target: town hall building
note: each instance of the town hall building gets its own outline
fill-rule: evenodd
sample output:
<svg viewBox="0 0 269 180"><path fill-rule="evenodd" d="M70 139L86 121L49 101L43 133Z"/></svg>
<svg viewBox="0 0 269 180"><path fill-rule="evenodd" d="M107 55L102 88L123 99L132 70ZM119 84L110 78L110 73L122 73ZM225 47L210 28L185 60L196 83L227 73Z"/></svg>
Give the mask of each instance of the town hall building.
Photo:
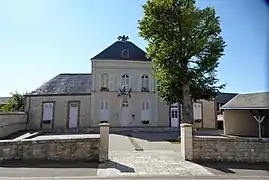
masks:
<svg viewBox="0 0 269 180"><path fill-rule="evenodd" d="M145 52L130 41L124 36L120 36L118 40L91 59L92 73L79 73L75 74L67 73L63 73L58 75L27 95L26 107L25 108L28 115L28 125L29 129L75 128L82 128L97 127L100 121L108 121L112 127L178 127L180 123L180 115L176 103L172 106L165 103L157 96L157 84L152 75L152 68L151 59L147 58ZM197 126L212 128L216 128L216 121L215 102L202 101L197 103L193 106L199 110L193 115L200 119Z"/></svg>

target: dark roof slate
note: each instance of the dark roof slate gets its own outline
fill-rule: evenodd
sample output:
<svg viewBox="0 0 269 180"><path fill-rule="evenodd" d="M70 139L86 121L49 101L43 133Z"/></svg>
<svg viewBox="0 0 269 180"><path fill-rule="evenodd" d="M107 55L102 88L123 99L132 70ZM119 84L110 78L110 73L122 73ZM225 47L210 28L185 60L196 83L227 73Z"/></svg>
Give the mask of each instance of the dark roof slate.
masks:
<svg viewBox="0 0 269 180"><path fill-rule="evenodd" d="M221 109L269 109L269 92L260 92L258 93L252 93L244 94L240 94L236 96L228 102L223 106L222 105Z"/></svg>
<svg viewBox="0 0 269 180"><path fill-rule="evenodd" d="M239 94L237 93L226 93L220 92L216 97L216 102L219 103L224 104L231 100L233 98L237 95Z"/></svg>
<svg viewBox="0 0 269 180"><path fill-rule="evenodd" d="M42 85L38 88L30 93L29 95L53 95L62 94L66 95L70 94L90 94L91 92L91 86L92 78L91 74L87 73L80 73L78 74L60 74L55 77Z"/></svg>
<svg viewBox="0 0 269 180"><path fill-rule="evenodd" d="M11 97L0 97L0 104L6 104Z"/></svg>
<svg viewBox="0 0 269 180"><path fill-rule="evenodd" d="M123 60L140 61L152 61L146 57L146 53L141 49L133 43L129 41L117 41L111 45L95 56L91 59L108 60ZM129 57L127 58L122 57L122 51L124 50L128 50L129 52Z"/></svg>

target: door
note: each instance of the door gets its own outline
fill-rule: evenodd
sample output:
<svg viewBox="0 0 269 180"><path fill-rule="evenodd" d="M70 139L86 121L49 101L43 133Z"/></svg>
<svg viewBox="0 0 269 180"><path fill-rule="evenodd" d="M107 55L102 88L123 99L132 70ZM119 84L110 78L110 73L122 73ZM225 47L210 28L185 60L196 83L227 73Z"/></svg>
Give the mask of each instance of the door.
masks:
<svg viewBox="0 0 269 180"><path fill-rule="evenodd" d="M49 129L53 128L53 124L54 108L54 103L52 102L46 102L48 103L44 103L43 106L43 112L41 125L41 129Z"/></svg>
<svg viewBox="0 0 269 180"><path fill-rule="evenodd" d="M49 122L53 120L53 103L44 103L43 106L43 121L47 121Z"/></svg>
<svg viewBox="0 0 269 180"><path fill-rule="evenodd" d="M79 102L70 102L69 105L69 128L74 128L78 127L78 123L79 111Z"/></svg>
<svg viewBox="0 0 269 180"><path fill-rule="evenodd" d="M121 125L124 126L130 126L130 122L129 109L129 105L128 100L123 100L121 103Z"/></svg>
<svg viewBox="0 0 269 180"><path fill-rule="evenodd" d="M178 108L171 108L171 127L179 127L179 117Z"/></svg>
<svg viewBox="0 0 269 180"><path fill-rule="evenodd" d="M142 107L141 120L144 121L150 121L150 116L149 105L148 101L143 101L142 103Z"/></svg>
<svg viewBox="0 0 269 180"><path fill-rule="evenodd" d="M194 120L202 120L202 104L200 103L193 103L193 116Z"/></svg>
<svg viewBox="0 0 269 180"><path fill-rule="evenodd" d="M103 101L101 102L100 113L100 121L109 121L109 109L108 102L107 101Z"/></svg>

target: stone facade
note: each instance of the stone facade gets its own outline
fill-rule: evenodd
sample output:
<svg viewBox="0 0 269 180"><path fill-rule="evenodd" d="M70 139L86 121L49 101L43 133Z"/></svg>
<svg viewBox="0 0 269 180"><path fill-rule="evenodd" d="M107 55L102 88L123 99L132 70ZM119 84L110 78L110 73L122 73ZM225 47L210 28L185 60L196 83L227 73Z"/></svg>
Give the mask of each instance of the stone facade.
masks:
<svg viewBox="0 0 269 180"><path fill-rule="evenodd" d="M55 108L53 116L53 128L67 128L68 126L68 104L69 102L73 102L75 101L80 103L80 110L78 120L78 126L82 128L91 127L93 126L98 127L99 122L94 122L90 120L91 112L90 113L91 103L91 96L89 95L82 95L78 96L72 95L74 96L40 96L28 97L27 100L26 108L24 108L28 111L29 115L29 119L28 128L31 129L41 129L42 115L42 102L54 102L54 108Z"/></svg>
<svg viewBox="0 0 269 180"><path fill-rule="evenodd" d="M0 141L0 160L39 160L62 161L72 161L76 160L83 161L99 161L99 150L100 138L96 137L94 138L80 138L58 139L48 139L38 140L26 139L19 141Z"/></svg>
<svg viewBox="0 0 269 180"><path fill-rule="evenodd" d="M11 134L19 131L27 129L26 128L27 116L25 113L21 112L0 112L0 138L3 138Z"/></svg>
<svg viewBox="0 0 269 180"><path fill-rule="evenodd" d="M237 137L210 136L197 136L193 137L193 132L189 129L191 129L191 125L184 125L186 126L181 126L183 135L181 133L181 141L183 142L181 146L183 158L187 160L201 161L219 161L240 162L255 163L260 162L264 162L269 163L269 143L268 139L249 138Z"/></svg>

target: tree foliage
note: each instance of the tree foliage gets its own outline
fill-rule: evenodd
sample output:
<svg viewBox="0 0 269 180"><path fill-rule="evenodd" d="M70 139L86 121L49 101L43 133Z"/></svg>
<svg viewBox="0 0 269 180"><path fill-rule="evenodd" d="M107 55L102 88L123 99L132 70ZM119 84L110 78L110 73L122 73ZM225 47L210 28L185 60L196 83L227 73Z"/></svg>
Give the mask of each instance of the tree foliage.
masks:
<svg viewBox="0 0 269 180"><path fill-rule="evenodd" d="M139 22L139 35L148 41L147 54L153 61L153 69L154 75L158 83L158 94L165 102L172 103L178 102L182 104L183 116L183 121L193 123L192 116L192 102L199 99L212 100L220 89L224 88L225 85L217 85L219 81L216 76L219 60L224 53L225 43L221 35L220 19L216 14L214 8L208 7L201 9L197 7L194 0L149 0L143 5L144 13L144 17Z"/></svg>
<svg viewBox="0 0 269 180"><path fill-rule="evenodd" d="M0 111L7 112L23 112L24 110L25 100L25 96L24 94L20 94L17 92L13 93L11 93L12 96L5 105L1 107Z"/></svg>

